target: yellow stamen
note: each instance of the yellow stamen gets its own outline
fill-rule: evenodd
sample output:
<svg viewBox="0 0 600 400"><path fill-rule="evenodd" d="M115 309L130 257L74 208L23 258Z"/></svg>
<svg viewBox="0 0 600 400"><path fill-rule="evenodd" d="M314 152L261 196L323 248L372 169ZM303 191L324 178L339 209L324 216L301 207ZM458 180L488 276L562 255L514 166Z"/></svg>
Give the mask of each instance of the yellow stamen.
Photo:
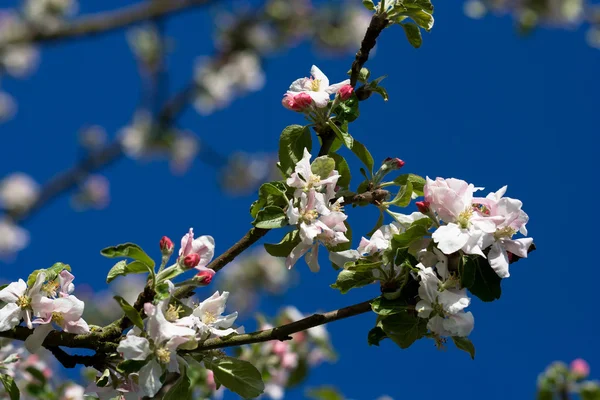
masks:
<svg viewBox="0 0 600 400"><path fill-rule="evenodd" d="M167 348L162 347L155 350L155 354L157 359L159 363L164 364L165 364L169 363L170 359L171 353Z"/></svg>

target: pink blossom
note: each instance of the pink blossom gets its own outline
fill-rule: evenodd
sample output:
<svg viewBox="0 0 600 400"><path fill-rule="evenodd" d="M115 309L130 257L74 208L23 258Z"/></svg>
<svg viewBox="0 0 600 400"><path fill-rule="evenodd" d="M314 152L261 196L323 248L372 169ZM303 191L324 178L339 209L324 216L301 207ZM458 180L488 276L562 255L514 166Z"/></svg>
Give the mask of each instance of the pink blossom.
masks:
<svg viewBox="0 0 600 400"><path fill-rule="evenodd" d="M354 91L354 88L349 84L345 84L337 92L339 96L342 101L348 100L352 95Z"/></svg>
<svg viewBox="0 0 600 400"><path fill-rule="evenodd" d="M286 108L293 111L301 112L311 105L312 99L309 94L304 92L298 93L290 92L288 91L284 96L282 101L282 105Z"/></svg>
<svg viewBox="0 0 600 400"><path fill-rule="evenodd" d="M199 261L194 267L202 272L206 266L213 259L215 246L214 239L210 236L201 236L195 239L194 238L193 228L190 228L189 232L185 235L183 237L181 241L181 248L179 252L180 261L184 261L189 254L197 254L199 257Z"/></svg>
<svg viewBox="0 0 600 400"><path fill-rule="evenodd" d="M585 379L588 375L589 377L590 369L589 364L583 359L580 358L573 360L570 365L570 367L572 374L576 376L579 379Z"/></svg>

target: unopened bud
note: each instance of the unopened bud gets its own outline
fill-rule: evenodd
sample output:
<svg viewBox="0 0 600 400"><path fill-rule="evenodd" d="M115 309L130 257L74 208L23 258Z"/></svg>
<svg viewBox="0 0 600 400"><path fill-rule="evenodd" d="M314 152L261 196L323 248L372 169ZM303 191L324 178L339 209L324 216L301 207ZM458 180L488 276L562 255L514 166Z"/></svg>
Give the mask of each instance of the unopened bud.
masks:
<svg viewBox="0 0 600 400"><path fill-rule="evenodd" d="M420 201L415 203L418 209L422 214L426 214L430 212L430 202L426 201Z"/></svg>
<svg viewBox="0 0 600 400"><path fill-rule="evenodd" d="M172 243L171 239L166 236L163 236L159 243L160 249L163 254L170 254L173 252L174 246L173 241Z"/></svg>
<svg viewBox="0 0 600 400"><path fill-rule="evenodd" d="M342 101L348 100L352 95L354 91L354 89L351 84L347 84L343 86L337 91L339 96Z"/></svg>
<svg viewBox="0 0 600 400"><path fill-rule="evenodd" d="M215 273L213 270L208 269L206 270L200 271L194 278L195 283L197 284L201 284L206 285L210 284Z"/></svg>
<svg viewBox="0 0 600 400"><path fill-rule="evenodd" d="M282 101L282 105L286 108L293 111L301 112L303 111L312 104L312 99L308 93L303 92L297 93L293 93L289 92L285 94L285 95Z"/></svg>
<svg viewBox="0 0 600 400"><path fill-rule="evenodd" d="M583 359L579 358L571 362L570 367L571 372L575 378L575 379L579 380L587 378L589 376L590 370L589 364Z"/></svg>
<svg viewBox="0 0 600 400"><path fill-rule="evenodd" d="M384 165L393 170L402 168L405 164L406 163L402 160L398 158L391 158L389 157L384 160Z"/></svg>
<svg viewBox="0 0 600 400"><path fill-rule="evenodd" d="M196 267L199 264L200 260L200 256L196 253L191 253L185 257L183 263L185 267L190 268Z"/></svg>

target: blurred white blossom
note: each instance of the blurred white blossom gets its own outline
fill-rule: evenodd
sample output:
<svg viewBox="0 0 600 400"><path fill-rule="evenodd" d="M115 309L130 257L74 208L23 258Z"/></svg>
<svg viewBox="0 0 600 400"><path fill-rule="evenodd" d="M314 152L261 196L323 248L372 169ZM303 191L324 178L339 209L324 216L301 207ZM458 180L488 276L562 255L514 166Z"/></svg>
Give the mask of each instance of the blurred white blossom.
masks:
<svg viewBox="0 0 600 400"><path fill-rule="evenodd" d="M13 11L8 11L0 10L0 70L4 70L10 75L14 77L25 77L35 69L37 65L39 56L38 50L29 43L23 43L3 45L3 43L9 41L13 38L21 36L26 32L27 28L23 21Z"/></svg>
<svg viewBox="0 0 600 400"><path fill-rule="evenodd" d="M74 207L79 210L84 210L89 208L102 209L108 205L110 201L110 184L107 178L101 175L90 175L83 183L78 191L72 196L72 203Z"/></svg>
<svg viewBox="0 0 600 400"><path fill-rule="evenodd" d="M17 105L13 97L9 94L0 90L0 122L4 122L11 119L15 114L17 109Z"/></svg>
<svg viewBox="0 0 600 400"><path fill-rule="evenodd" d="M29 233L24 229L5 219L6 220L0 220L0 258L8 258L26 247L29 242Z"/></svg>
<svg viewBox="0 0 600 400"><path fill-rule="evenodd" d="M191 165L199 150L200 146L197 137L192 133L188 131L183 131L177 133L171 146L171 168L174 173L179 174L185 173Z"/></svg>
<svg viewBox="0 0 600 400"><path fill-rule="evenodd" d="M23 210L27 209L34 204L38 197L40 189L38 184L28 175L24 173L18 172L5 177L0 183L0 206L9 210Z"/></svg>
<svg viewBox="0 0 600 400"><path fill-rule="evenodd" d="M28 23L32 24L38 29L49 32L57 30L64 23L64 19L75 14L79 8L76 0L26 0L23 11L24 16Z"/></svg>

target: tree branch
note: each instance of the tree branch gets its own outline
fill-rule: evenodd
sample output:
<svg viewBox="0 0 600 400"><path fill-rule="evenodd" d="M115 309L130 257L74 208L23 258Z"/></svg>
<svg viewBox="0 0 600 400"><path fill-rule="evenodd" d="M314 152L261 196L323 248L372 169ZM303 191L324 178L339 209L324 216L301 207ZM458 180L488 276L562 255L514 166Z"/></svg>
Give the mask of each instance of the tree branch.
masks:
<svg viewBox="0 0 600 400"><path fill-rule="evenodd" d="M93 332L89 334L74 334L61 331L51 331L43 342L43 347L55 347L62 346L72 348L81 348L94 350L103 353L110 353L116 351L117 344L113 343L108 340L112 336L112 331L106 332ZM18 326L10 330L0 332L0 337L12 339L21 341L25 341L29 335L33 334L33 330L22 326Z"/></svg>
<svg viewBox="0 0 600 400"><path fill-rule="evenodd" d="M194 350L189 352L195 352L216 349L275 340L283 341L292 339L291 335L311 328L371 311L370 300L364 302L321 314L314 314L308 317L294 322L270 329L246 334L236 335L229 338L216 338L208 339Z"/></svg>
<svg viewBox="0 0 600 400"><path fill-rule="evenodd" d="M85 17L81 17L75 21L64 25L56 30L51 32L29 31L7 39L2 45L7 45L26 42L54 42L63 39L71 39L92 36L126 27L133 24L147 20L178 13L193 7L201 6L209 3L213 0L153 0L143 2L116 10Z"/></svg>
<svg viewBox="0 0 600 400"><path fill-rule="evenodd" d="M384 189L374 189L376 190L369 191L359 194L355 194L352 196L344 196L343 205L354 204L371 204L378 205L389 197L390 192Z"/></svg>
<svg viewBox="0 0 600 400"><path fill-rule="evenodd" d="M359 50L352 65L350 83L355 88L358 78L361 69L368 60L370 52L376 44L376 41L381 32L388 26L389 22L385 13L382 14L376 13L372 18L362 42Z"/></svg>

